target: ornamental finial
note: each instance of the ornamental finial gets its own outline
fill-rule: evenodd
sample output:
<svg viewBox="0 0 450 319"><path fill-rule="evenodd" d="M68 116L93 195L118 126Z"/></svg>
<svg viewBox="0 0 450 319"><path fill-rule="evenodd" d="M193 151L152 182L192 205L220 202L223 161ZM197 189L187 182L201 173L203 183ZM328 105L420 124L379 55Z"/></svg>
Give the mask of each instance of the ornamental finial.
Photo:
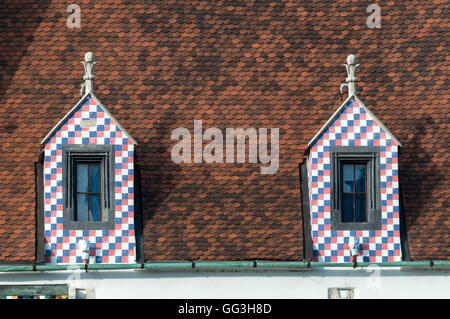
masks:
<svg viewBox="0 0 450 319"><path fill-rule="evenodd" d="M349 96L357 94L356 93L356 83L357 79L355 75L356 68L360 65L359 64L355 64L356 60L356 57L352 54L350 54L347 58L347 64L344 64L345 67L348 75L346 79L346 83L341 84L340 89L341 94L342 94L342 90L344 86L347 86L348 90L348 94Z"/></svg>
<svg viewBox="0 0 450 319"><path fill-rule="evenodd" d="M84 90L84 94L88 93L93 91L93 86L94 76L93 74L94 66L97 62L94 61L94 56L92 52L87 52L85 55L85 61L80 63L82 63L83 64L85 72L83 78L85 82L81 84L81 88L80 93L82 97L83 95L83 88Z"/></svg>

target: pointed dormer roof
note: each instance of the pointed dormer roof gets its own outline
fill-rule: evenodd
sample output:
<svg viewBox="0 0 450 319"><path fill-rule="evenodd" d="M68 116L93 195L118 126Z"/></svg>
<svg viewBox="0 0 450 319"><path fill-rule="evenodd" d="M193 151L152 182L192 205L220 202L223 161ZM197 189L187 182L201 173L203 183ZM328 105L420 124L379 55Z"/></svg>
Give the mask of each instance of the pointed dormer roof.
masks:
<svg viewBox="0 0 450 319"><path fill-rule="evenodd" d="M356 95L356 83L357 79L355 75L356 68L360 65L355 63L357 58L351 53L347 58L347 64L344 65L347 71L346 83L341 84L340 88L341 94L343 87L347 86L348 90L348 96L344 102L340 106L318 132L310 141L307 146L306 153L310 148L322 134L333 122L352 99L356 100L359 104L376 122L391 138L399 147L401 144L398 140L384 125L364 104Z"/></svg>
<svg viewBox="0 0 450 319"><path fill-rule="evenodd" d="M137 145L137 141L122 127L118 120L112 115L95 95L93 92L94 86L94 75L93 73L94 67L97 62L94 61L94 55L90 52L85 53L85 61L81 62L83 64L85 73L83 77L85 82L81 84L81 88L80 92L81 98L69 112L59 121L45 137L41 142L41 145L45 144L48 140L65 122L83 103L86 99L90 98L95 100L97 104L103 111L114 123L129 139L133 144Z"/></svg>

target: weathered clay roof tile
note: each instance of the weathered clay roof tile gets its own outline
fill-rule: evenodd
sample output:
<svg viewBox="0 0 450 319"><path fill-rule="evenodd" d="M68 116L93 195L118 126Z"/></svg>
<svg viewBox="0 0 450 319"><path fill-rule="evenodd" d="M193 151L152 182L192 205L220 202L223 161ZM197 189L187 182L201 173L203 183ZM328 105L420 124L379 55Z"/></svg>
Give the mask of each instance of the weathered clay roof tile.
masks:
<svg viewBox="0 0 450 319"><path fill-rule="evenodd" d="M80 29L67 27L67 1L15 1L0 2L0 140L0 262L33 261L35 252L35 197L34 162L39 158L39 142L77 101L82 72L80 62L85 52L92 51L100 62L96 69L96 95L138 142L137 155L141 171L144 221L145 256L146 260L230 260L255 259L302 260L302 224L298 165L307 144L341 103L338 90L346 75L341 65L349 53L355 54L362 66L358 71L358 96L405 146L400 158L401 184L412 259L450 259L448 204L449 200L448 91L448 23L444 1L398 1L382 2L382 29L367 28L366 2L282 1L117 1L105 3L80 2L82 16ZM204 127L280 128L280 169L276 175L260 175L258 164L174 164L171 159L171 131L180 126L193 131L193 119L203 120Z"/></svg>

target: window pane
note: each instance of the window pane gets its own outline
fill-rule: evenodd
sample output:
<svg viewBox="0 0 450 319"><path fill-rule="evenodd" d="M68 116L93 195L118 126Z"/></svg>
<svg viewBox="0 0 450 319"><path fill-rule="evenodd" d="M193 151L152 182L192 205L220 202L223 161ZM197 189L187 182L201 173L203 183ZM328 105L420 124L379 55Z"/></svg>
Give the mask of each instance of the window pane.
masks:
<svg viewBox="0 0 450 319"><path fill-rule="evenodd" d="M366 167L365 165L357 164L359 165L355 165L355 191L358 192L365 192L366 179L365 176L366 171Z"/></svg>
<svg viewBox="0 0 450 319"><path fill-rule="evenodd" d="M77 178L77 192L86 192L88 191L87 184L87 176L88 178L87 169L88 169L86 164L79 164L76 166Z"/></svg>
<svg viewBox="0 0 450 319"><path fill-rule="evenodd" d="M343 191L346 192L353 192L354 190L353 186L354 182L353 169L354 164L344 164L343 167Z"/></svg>
<svg viewBox="0 0 450 319"><path fill-rule="evenodd" d="M101 220L100 211L100 196L98 195L90 195L89 198L89 220L92 221L99 221Z"/></svg>
<svg viewBox="0 0 450 319"><path fill-rule="evenodd" d="M366 195L364 194L356 194L356 214L355 221L358 222L366 222Z"/></svg>
<svg viewBox="0 0 450 319"><path fill-rule="evenodd" d="M89 165L89 192L100 192L100 166L98 165Z"/></svg>
<svg viewBox="0 0 450 319"><path fill-rule="evenodd" d="M77 216L76 220L79 221L88 221L88 199L87 195L83 194L78 194L77 197L77 212L76 216Z"/></svg>
<svg viewBox="0 0 450 319"><path fill-rule="evenodd" d="M342 215L342 221L345 222L354 222L354 215L353 198L353 194L348 194L344 193L343 196Z"/></svg>

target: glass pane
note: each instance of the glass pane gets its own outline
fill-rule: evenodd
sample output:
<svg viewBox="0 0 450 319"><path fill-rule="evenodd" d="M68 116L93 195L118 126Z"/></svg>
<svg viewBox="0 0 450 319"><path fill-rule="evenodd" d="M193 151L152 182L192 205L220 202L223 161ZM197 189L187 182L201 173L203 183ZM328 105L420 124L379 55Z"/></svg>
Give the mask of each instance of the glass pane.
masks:
<svg viewBox="0 0 450 319"><path fill-rule="evenodd" d="M343 167L343 191L346 192L353 192L354 190L353 186L354 182L353 167L355 166L352 164L344 164Z"/></svg>
<svg viewBox="0 0 450 319"><path fill-rule="evenodd" d="M358 192L365 192L366 179L365 175L366 171L366 166L362 164L363 165L360 164L356 165L355 166L355 191Z"/></svg>
<svg viewBox="0 0 450 319"><path fill-rule="evenodd" d="M358 222L366 222L366 195L364 194L356 194L356 212L355 221Z"/></svg>
<svg viewBox="0 0 450 319"><path fill-rule="evenodd" d="M345 194L344 192L343 196L342 215L342 221L345 222L354 222L354 215L353 198L353 194Z"/></svg>
<svg viewBox="0 0 450 319"><path fill-rule="evenodd" d="M77 192L86 192L88 191L87 178L88 177L87 170L88 168L86 164L79 164L76 166L77 178Z"/></svg>
<svg viewBox="0 0 450 319"><path fill-rule="evenodd" d="M89 165L89 192L100 192L100 166L95 164L93 165Z"/></svg>
<svg viewBox="0 0 450 319"><path fill-rule="evenodd" d="M79 221L88 221L88 199L87 195L83 194L78 194L77 197L77 209L76 220Z"/></svg>
<svg viewBox="0 0 450 319"><path fill-rule="evenodd" d="M92 221L99 221L101 220L100 207L100 196L98 195L90 195L89 198L89 220Z"/></svg>

